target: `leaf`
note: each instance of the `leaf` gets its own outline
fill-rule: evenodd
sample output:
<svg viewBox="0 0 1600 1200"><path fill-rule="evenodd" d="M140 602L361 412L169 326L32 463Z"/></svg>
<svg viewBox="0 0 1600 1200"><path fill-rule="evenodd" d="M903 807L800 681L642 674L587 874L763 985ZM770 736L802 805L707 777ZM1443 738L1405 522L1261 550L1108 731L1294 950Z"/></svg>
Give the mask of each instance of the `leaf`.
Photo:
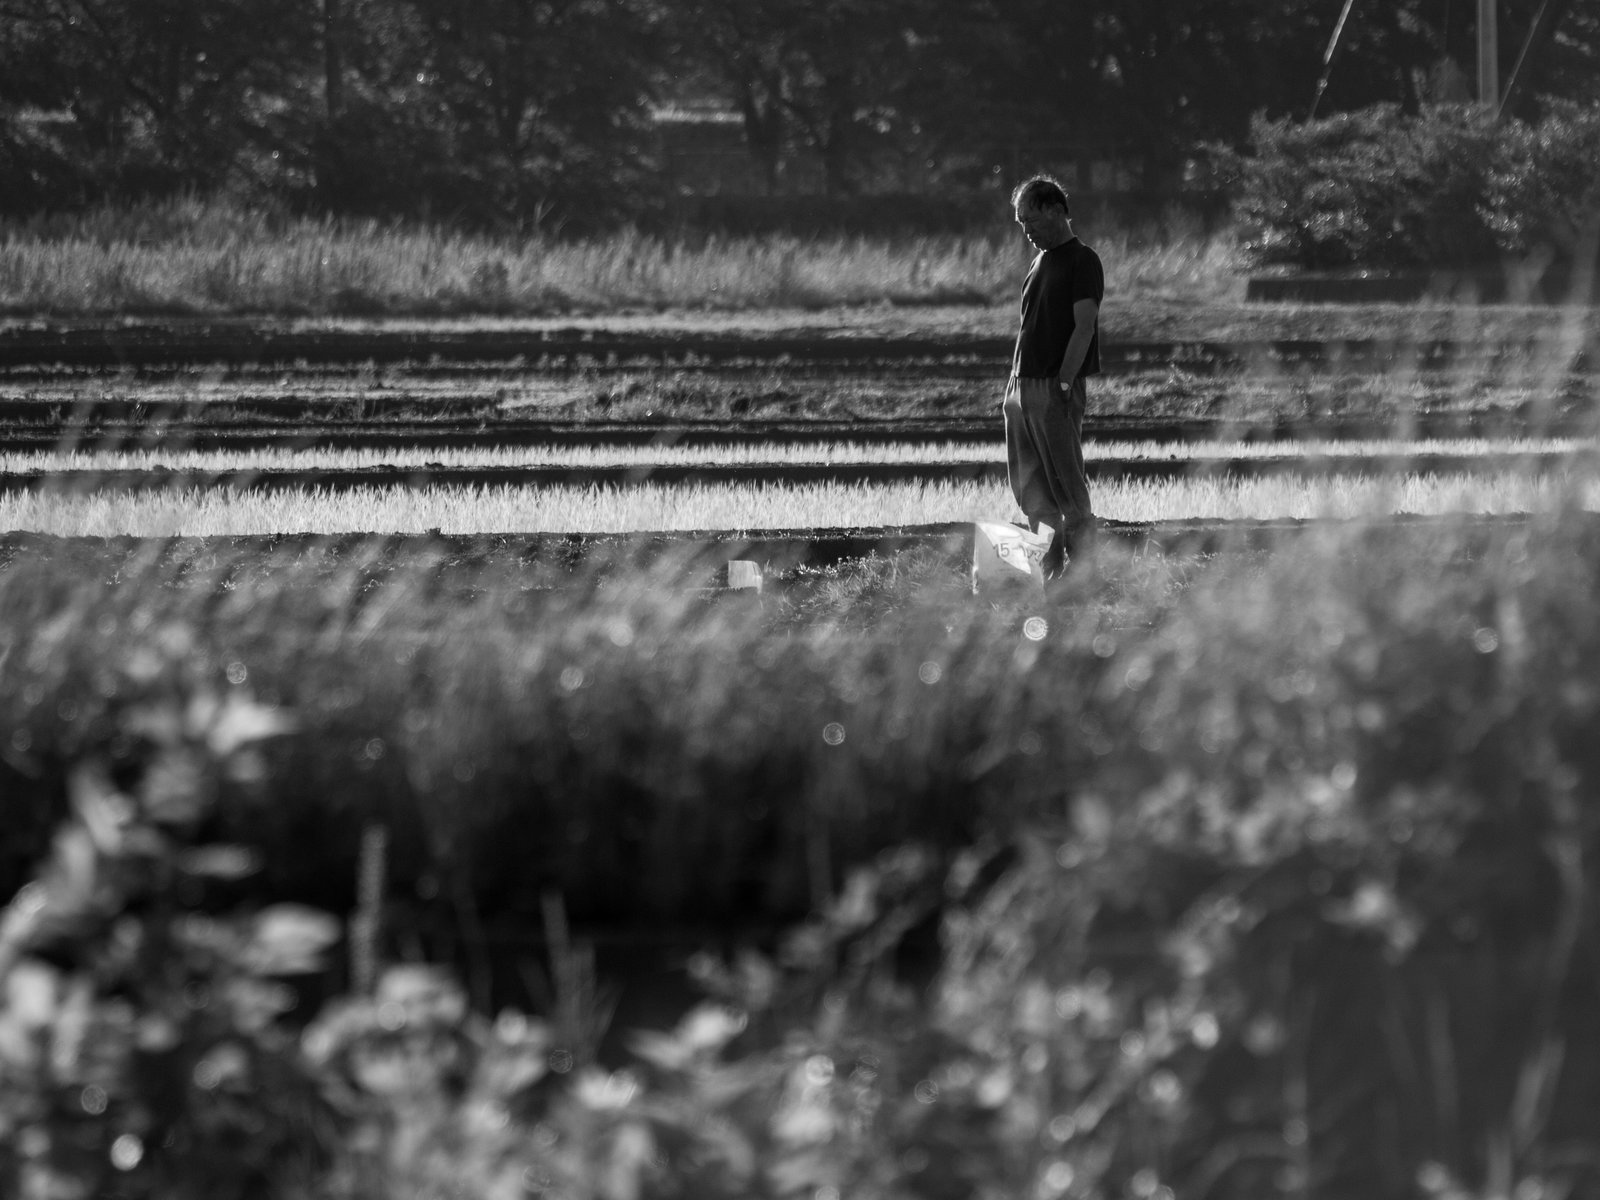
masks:
<svg viewBox="0 0 1600 1200"><path fill-rule="evenodd" d="M716 1004L699 1004L680 1022L677 1032L679 1040L694 1052L718 1051L747 1027L748 1019L744 1013Z"/></svg>
<svg viewBox="0 0 1600 1200"><path fill-rule="evenodd" d="M744 1186L756 1172L758 1165L757 1149L745 1132L729 1121L715 1120L698 1124L693 1132L699 1140L699 1151L722 1165L723 1169L730 1175L735 1186Z"/></svg>
<svg viewBox="0 0 1600 1200"><path fill-rule="evenodd" d="M248 1085L251 1072L250 1056L238 1041L225 1041L215 1045L194 1065L193 1078L207 1090L244 1086Z"/></svg>
<svg viewBox="0 0 1600 1200"><path fill-rule="evenodd" d="M653 1065L668 1071L677 1071L682 1069L692 1060L694 1052L679 1036L646 1030L631 1032L628 1041L631 1052Z"/></svg>
<svg viewBox="0 0 1600 1200"><path fill-rule="evenodd" d="M1072 819L1077 832L1084 841L1092 845L1103 845L1109 841L1114 828L1114 815L1110 806L1102 797L1091 793L1078 796L1072 808Z"/></svg>
<svg viewBox="0 0 1600 1200"><path fill-rule="evenodd" d="M341 997L330 1001L305 1029L302 1035L302 1047L309 1059L318 1066L325 1067L372 1032L377 1024L373 1003L365 998Z"/></svg>
<svg viewBox="0 0 1600 1200"><path fill-rule="evenodd" d="M350 1067L353 1079L361 1088L374 1095L396 1096L412 1092L424 1091L437 1081L437 1072L419 1069L411 1057L392 1044L359 1043L353 1050L350 1061Z"/></svg>
<svg viewBox="0 0 1600 1200"><path fill-rule="evenodd" d="M150 820L169 826L187 826L195 824L203 817L208 806L212 784L201 755L191 748L173 748L165 751L148 767L139 786L139 797Z"/></svg>
<svg viewBox="0 0 1600 1200"><path fill-rule="evenodd" d="M864 928L877 918L879 910L878 901L879 874L871 868L863 867L851 872L843 892L833 904L830 915L834 923L846 930L854 930Z"/></svg>
<svg viewBox="0 0 1600 1200"><path fill-rule="evenodd" d="M98 766L84 765L73 770L68 781L72 804L96 849L107 856L121 852L125 833L135 814L132 803L116 789Z"/></svg>
<svg viewBox="0 0 1600 1200"><path fill-rule="evenodd" d="M256 873L261 869L261 856L246 847L222 844L184 850L177 855L178 869L188 875L227 881L235 881Z"/></svg>
<svg viewBox="0 0 1600 1200"><path fill-rule="evenodd" d="M93 992L91 983L86 976L74 979L69 984L53 1016L53 1036L51 1040L51 1068L58 1078L68 1081L78 1079L82 1055L93 1014Z"/></svg>
<svg viewBox="0 0 1600 1200"><path fill-rule="evenodd" d="M230 982L221 992L236 1029L254 1033L263 1031L285 1013L294 1009L297 999L294 991L289 985L270 983L257 979L237 979Z"/></svg>
<svg viewBox="0 0 1600 1200"><path fill-rule="evenodd" d="M613 1137L598 1180L600 1195L609 1200L638 1200L642 1189L642 1176L655 1152L655 1143L649 1127L641 1122L632 1121L621 1124Z"/></svg>
<svg viewBox="0 0 1600 1200"><path fill-rule="evenodd" d="M629 1107L639 1092L638 1080L630 1071L620 1071L608 1073L597 1068L586 1068L575 1077L572 1084L572 1095L581 1104L593 1112L617 1112Z"/></svg>
<svg viewBox="0 0 1600 1200"><path fill-rule="evenodd" d="M89 914L99 876L98 859L91 836L80 826L68 826L56 836L54 861L46 878L45 909L43 915L53 928L81 920Z"/></svg>
<svg viewBox="0 0 1600 1200"><path fill-rule="evenodd" d="M269 907L257 915L252 924L251 939L244 953L245 962L249 969L264 975L289 975L310 973L321 969L323 953L339 940L341 932L339 922L326 912L294 904L280 904Z"/></svg>
<svg viewBox="0 0 1600 1200"><path fill-rule="evenodd" d="M59 1004L62 986L61 972L43 962L26 957L17 963L5 980L5 1006L7 1015L31 1029L45 1028L50 1022Z"/></svg>
<svg viewBox="0 0 1600 1200"><path fill-rule="evenodd" d="M229 756L224 767L224 774L230 781L241 784L251 785L264 783L270 775L266 759L259 751L253 748L246 748Z"/></svg>
<svg viewBox="0 0 1600 1200"><path fill-rule="evenodd" d="M546 1050L525 1046L513 1047L497 1046L479 1059L476 1071L476 1086L486 1093L502 1100L510 1099L545 1077L549 1070L549 1056Z"/></svg>
<svg viewBox="0 0 1600 1200"><path fill-rule="evenodd" d="M842 1179L842 1165L836 1152L830 1150L808 1148L799 1150L780 1150L769 1163L766 1174L772 1190L781 1196L804 1191L808 1192L823 1186L835 1187Z"/></svg>
<svg viewBox="0 0 1600 1200"><path fill-rule="evenodd" d="M182 1043L182 1030L176 1022L164 1014L156 1012L146 1014L138 1019L136 1026L136 1043L139 1050L148 1054L165 1054Z"/></svg>
<svg viewBox="0 0 1600 1200"><path fill-rule="evenodd" d="M714 1062L693 1076L693 1093L698 1103L711 1109L723 1109L740 1103L758 1091L763 1092L772 1084L774 1072L763 1063L746 1061L731 1063Z"/></svg>
<svg viewBox="0 0 1600 1200"><path fill-rule="evenodd" d="M293 718L280 710L268 707L238 693L229 693L218 709L207 733L207 742L214 753L224 759L249 744L291 732L297 727Z"/></svg>
<svg viewBox="0 0 1600 1200"><path fill-rule="evenodd" d="M398 1006L406 1022L437 1021L454 1025L464 1019L467 1012L466 996L459 984L448 972L438 967L418 964L403 964L388 968L378 982L375 998L378 1007Z"/></svg>
<svg viewBox="0 0 1600 1200"><path fill-rule="evenodd" d="M35 880L23 885L5 908L0 911L0 974L5 974L12 966L24 945L31 943L49 913L50 891L44 883Z"/></svg>
<svg viewBox="0 0 1600 1200"><path fill-rule="evenodd" d="M182 741L184 726L183 715L174 705L167 703L147 703L133 710L125 719L127 732L139 735L160 746L167 747L177 745ZM156 665L152 674L159 674L161 668L158 660L151 656ZM137 673L130 672L137 679Z"/></svg>
<svg viewBox="0 0 1600 1200"><path fill-rule="evenodd" d="M771 1133L779 1142L795 1147L826 1143L832 1139L836 1131L836 1118L824 1095L819 1090L807 1087L790 1096L772 1119L769 1126Z"/></svg>

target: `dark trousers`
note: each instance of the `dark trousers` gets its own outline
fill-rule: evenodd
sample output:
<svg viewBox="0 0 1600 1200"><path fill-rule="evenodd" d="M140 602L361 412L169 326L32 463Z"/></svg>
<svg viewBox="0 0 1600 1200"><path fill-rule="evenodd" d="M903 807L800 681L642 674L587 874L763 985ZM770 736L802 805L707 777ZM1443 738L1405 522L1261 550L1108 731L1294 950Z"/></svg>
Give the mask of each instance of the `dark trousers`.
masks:
<svg viewBox="0 0 1600 1200"><path fill-rule="evenodd" d="M1082 450L1081 430L1086 406L1086 386L1081 377L1064 390L1059 378L1031 378L1012 376L1008 384L1003 405L1007 447L1008 479L1017 502L1031 524L1044 523L1057 532L1073 533L1093 519Z"/></svg>

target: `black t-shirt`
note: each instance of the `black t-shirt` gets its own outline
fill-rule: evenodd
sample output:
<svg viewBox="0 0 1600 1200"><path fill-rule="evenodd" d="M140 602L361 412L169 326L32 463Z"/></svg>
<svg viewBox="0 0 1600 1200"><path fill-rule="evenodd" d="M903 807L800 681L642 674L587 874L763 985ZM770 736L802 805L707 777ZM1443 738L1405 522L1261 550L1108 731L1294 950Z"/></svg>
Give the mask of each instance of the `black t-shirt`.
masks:
<svg viewBox="0 0 1600 1200"><path fill-rule="evenodd" d="M1098 305L1104 298L1104 271L1098 255L1075 236L1059 246L1039 253L1032 263L1022 290L1020 324L1014 353L1013 374L1024 377L1047 378L1059 375L1067 346L1075 327L1073 307L1078 300L1093 299ZM1098 323L1080 373L1080 378L1100 373Z"/></svg>

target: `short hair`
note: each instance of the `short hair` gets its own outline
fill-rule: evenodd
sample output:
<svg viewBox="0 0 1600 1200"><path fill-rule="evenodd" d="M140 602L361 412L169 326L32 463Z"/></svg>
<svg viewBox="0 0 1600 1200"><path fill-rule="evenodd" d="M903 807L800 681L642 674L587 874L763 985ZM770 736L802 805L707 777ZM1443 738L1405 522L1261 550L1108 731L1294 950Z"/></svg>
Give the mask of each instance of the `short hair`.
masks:
<svg viewBox="0 0 1600 1200"><path fill-rule="evenodd" d="M1011 200L1013 207L1058 207L1070 216L1070 209L1067 194L1058 180L1047 174L1037 174L1017 186L1012 193Z"/></svg>

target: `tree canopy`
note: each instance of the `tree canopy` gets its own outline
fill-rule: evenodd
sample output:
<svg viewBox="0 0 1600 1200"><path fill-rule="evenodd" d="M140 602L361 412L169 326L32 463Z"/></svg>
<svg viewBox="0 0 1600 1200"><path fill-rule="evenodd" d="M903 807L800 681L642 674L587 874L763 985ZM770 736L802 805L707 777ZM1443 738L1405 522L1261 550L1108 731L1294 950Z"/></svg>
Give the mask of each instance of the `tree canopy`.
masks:
<svg viewBox="0 0 1600 1200"><path fill-rule="evenodd" d="M639 213L657 198L650 106L671 97L717 102L742 117L744 142L765 188L777 192L813 186L838 195L974 186L1062 147L1092 148L1137 164L1144 187L1167 187L1202 145L1243 143L1254 119L1304 119L1343 0L817 0L0 0L0 206L14 213L191 190L274 194L316 211L422 215L490 223L593 222ZM1460 98L1475 64L1475 0L1357 0L1334 59L1318 115L1388 103L1412 114L1434 99ZM1555 101L1600 102L1600 0L1570 0L1527 96L1534 115ZM1540 0L1500 0L1502 75L1513 69Z"/></svg>

